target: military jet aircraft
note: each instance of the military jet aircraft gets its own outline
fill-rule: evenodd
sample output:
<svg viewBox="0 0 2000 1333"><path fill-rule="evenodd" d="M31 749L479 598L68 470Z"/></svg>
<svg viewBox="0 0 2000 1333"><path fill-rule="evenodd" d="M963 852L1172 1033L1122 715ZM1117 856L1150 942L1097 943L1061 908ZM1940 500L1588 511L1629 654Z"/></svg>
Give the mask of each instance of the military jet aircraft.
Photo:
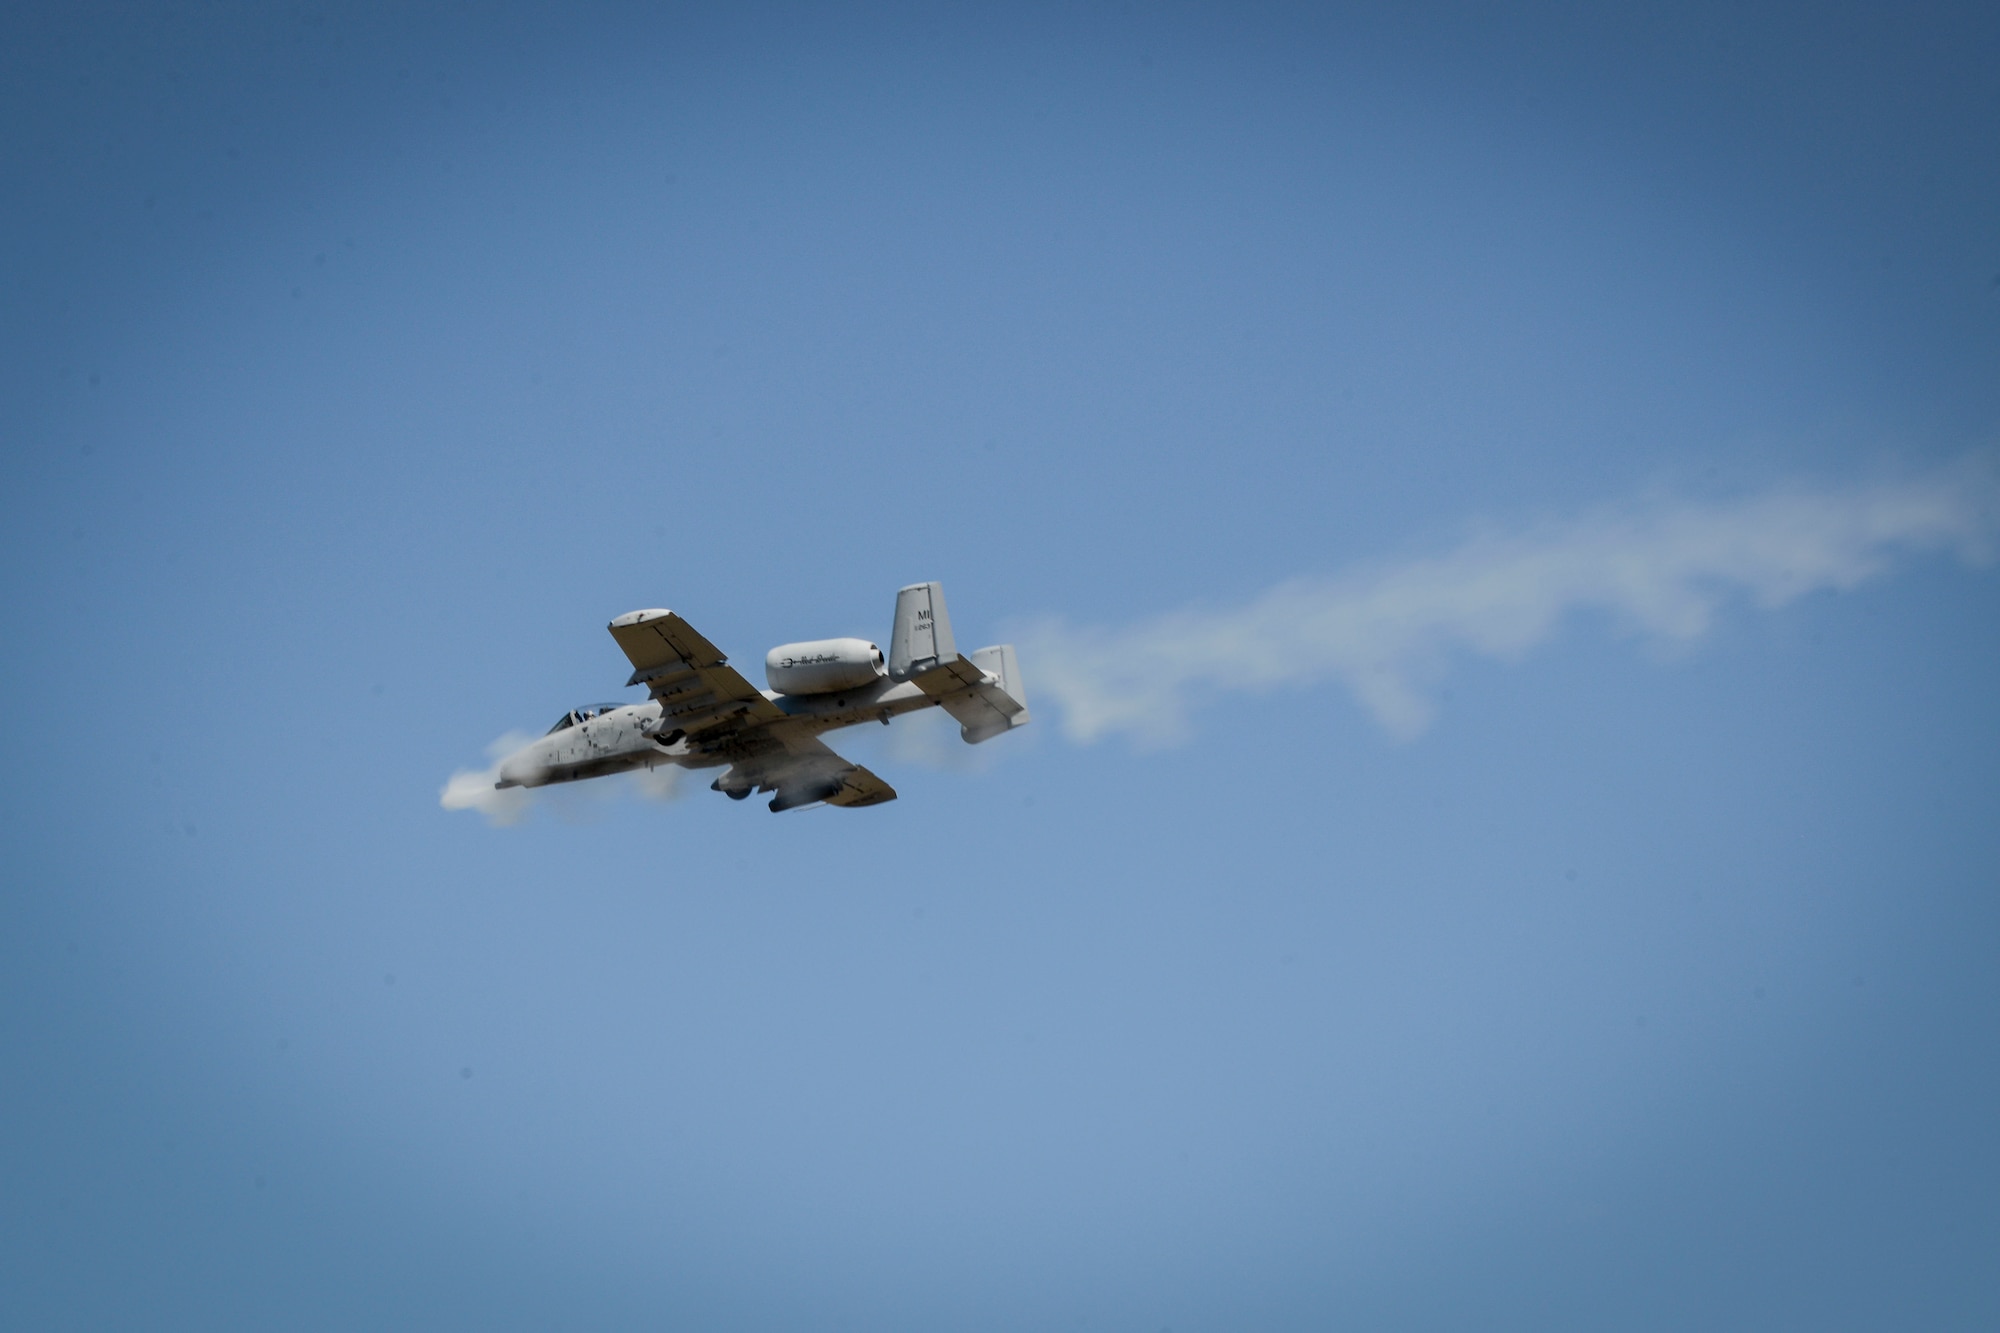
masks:
<svg viewBox="0 0 2000 1333"><path fill-rule="evenodd" d="M985 647L966 657L957 652L940 584L931 581L899 590L888 657L872 642L848 637L781 645L767 653L765 671L771 689L758 690L728 664L725 655L677 614L665 609L636 610L611 620L608 629L635 668L626 685L648 687L647 702L594 704L567 712L545 735L501 761L497 788L532 787L672 764L691 769L725 767L711 788L740 801L755 791L775 793L768 807L775 813L820 803L858 808L895 800L896 791L865 767L848 762L817 739L822 733L937 705L959 722L965 742L980 743L1030 721L1013 645Z"/></svg>

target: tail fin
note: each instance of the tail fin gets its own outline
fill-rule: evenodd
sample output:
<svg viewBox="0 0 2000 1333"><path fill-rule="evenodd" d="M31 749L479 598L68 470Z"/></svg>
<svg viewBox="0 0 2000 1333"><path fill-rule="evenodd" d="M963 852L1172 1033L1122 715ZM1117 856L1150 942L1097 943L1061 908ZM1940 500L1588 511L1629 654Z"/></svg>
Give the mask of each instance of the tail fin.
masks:
<svg viewBox="0 0 2000 1333"><path fill-rule="evenodd" d="M931 582L905 586L898 593L888 661L888 671L892 679L902 681L931 667L956 660L957 652L940 583Z"/></svg>
<svg viewBox="0 0 2000 1333"><path fill-rule="evenodd" d="M963 740L976 744L1029 722L1019 665L1012 644L981 648L968 659L957 653L940 583L932 582L907 586L899 591L887 667L892 680L914 682L960 723Z"/></svg>

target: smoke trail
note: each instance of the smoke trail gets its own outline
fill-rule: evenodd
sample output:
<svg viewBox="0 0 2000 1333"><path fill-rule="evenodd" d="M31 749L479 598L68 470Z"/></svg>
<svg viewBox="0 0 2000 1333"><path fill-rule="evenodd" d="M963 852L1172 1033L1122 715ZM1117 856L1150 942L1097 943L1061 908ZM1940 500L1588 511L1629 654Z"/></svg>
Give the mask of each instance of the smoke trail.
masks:
<svg viewBox="0 0 2000 1333"><path fill-rule="evenodd" d="M1455 652L1515 661L1550 635L1565 615L1588 608L1607 612L1641 634L1669 642L1693 640L1706 631L1719 605L1734 595L1770 609L1817 590L1850 588L1886 569L1895 557L1912 551L1947 550L1969 563L1989 562L2000 523L2000 481L1990 459L1977 457L1918 479L1840 489L1792 489L1729 503L1658 502L1607 510L1513 535L1481 537L1441 556L1325 578L1288 580L1235 610L1184 610L1116 629L1080 629L1049 621L1031 632L1033 685L1062 708L1065 734L1081 742L1122 731L1143 744L1167 744L1185 737L1194 698L1337 679L1393 736L1410 738L1428 726L1434 711L1422 688L1442 675Z"/></svg>

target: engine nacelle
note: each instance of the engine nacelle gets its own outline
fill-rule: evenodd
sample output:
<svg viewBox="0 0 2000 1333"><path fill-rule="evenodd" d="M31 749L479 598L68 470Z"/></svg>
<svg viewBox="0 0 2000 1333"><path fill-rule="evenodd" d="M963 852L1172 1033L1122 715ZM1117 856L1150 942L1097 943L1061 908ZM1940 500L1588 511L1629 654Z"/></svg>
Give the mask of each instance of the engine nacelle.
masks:
<svg viewBox="0 0 2000 1333"><path fill-rule="evenodd" d="M789 695L825 694L865 687L888 675L882 651L875 644L852 637L787 644L773 649L766 656L766 676L770 689Z"/></svg>

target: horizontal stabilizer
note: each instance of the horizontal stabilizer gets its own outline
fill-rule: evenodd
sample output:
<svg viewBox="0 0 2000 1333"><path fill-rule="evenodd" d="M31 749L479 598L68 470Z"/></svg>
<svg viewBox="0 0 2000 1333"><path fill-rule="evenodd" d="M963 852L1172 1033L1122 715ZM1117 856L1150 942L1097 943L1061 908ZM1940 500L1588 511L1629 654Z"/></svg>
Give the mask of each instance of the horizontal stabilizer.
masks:
<svg viewBox="0 0 2000 1333"><path fill-rule="evenodd" d="M915 676L912 681L961 724L961 736L968 743L977 744L1030 721L1021 684L1017 659L1012 644L979 649L970 659L959 655Z"/></svg>

